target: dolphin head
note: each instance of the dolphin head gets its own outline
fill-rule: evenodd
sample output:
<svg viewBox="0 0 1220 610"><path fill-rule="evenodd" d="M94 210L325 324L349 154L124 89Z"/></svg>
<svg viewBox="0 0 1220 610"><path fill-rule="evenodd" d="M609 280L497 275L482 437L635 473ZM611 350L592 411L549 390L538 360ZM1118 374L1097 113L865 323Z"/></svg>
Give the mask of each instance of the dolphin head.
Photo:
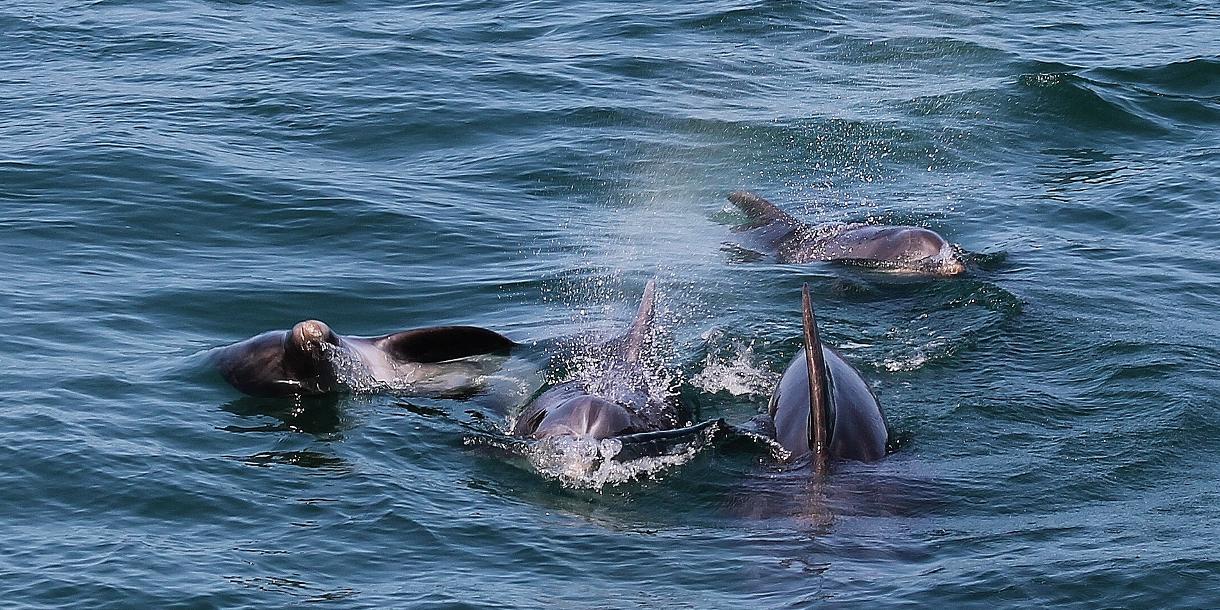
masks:
<svg viewBox="0 0 1220 610"><path fill-rule="evenodd" d="M963 273L966 269L955 247L934 231L919 227L896 227L892 233L881 231L876 244L870 244L875 250L871 255L880 260L886 260L896 263L901 267L908 267L928 273L940 275L954 275Z"/></svg>
<svg viewBox="0 0 1220 610"><path fill-rule="evenodd" d="M831 236L814 240L814 260L839 260L870 264L897 270L909 270L942 275L956 275L966 270L955 247L934 231L922 227L902 226L868 225L851 227Z"/></svg>
<svg viewBox="0 0 1220 610"><path fill-rule="evenodd" d="M342 347L342 342L336 333L326 324L317 320L308 320L297 323L284 337L284 359L286 368L290 369L301 383L303 389L322 392L333 386L337 375L334 365L329 356L329 350Z"/></svg>
<svg viewBox="0 0 1220 610"><path fill-rule="evenodd" d="M566 436L598 440L614 437L632 431L632 414L623 406L596 396L583 395L569 399L545 414L532 433L533 438L540 439L549 437Z"/></svg>

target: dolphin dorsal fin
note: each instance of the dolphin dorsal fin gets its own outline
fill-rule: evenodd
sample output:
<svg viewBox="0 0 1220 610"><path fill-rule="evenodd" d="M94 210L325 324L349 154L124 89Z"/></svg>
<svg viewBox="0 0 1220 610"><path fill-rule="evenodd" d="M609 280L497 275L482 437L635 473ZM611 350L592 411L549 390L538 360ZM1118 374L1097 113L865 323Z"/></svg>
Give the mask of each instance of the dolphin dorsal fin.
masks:
<svg viewBox="0 0 1220 610"><path fill-rule="evenodd" d="M400 361L424 363L434 363L491 353L507 351L516 344L506 337L488 329L469 326L440 326L405 331L367 340Z"/></svg>
<svg viewBox="0 0 1220 610"><path fill-rule="evenodd" d="M645 344L651 335L655 309L656 280L654 278L649 280L645 287L637 315L623 340L622 353L625 360L629 362L638 362Z"/></svg>
<svg viewBox="0 0 1220 610"><path fill-rule="evenodd" d="M782 210L770 201L751 191L741 190L729 194L728 199L754 221L763 223L776 221L780 221L794 226L801 224L798 220Z"/></svg>
<svg viewBox="0 0 1220 610"><path fill-rule="evenodd" d="M808 284L805 283L802 290L803 322L803 335L809 384L810 409L809 426L809 435L815 473L821 475L827 473L829 460L829 423L828 418L829 395L827 385L826 365L824 359L816 321L812 308Z"/></svg>

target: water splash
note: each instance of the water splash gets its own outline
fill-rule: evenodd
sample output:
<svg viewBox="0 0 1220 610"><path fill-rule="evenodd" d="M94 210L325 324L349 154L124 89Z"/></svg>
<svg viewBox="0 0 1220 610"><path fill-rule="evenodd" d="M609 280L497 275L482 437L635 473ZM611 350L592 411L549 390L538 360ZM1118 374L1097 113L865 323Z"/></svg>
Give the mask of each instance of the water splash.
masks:
<svg viewBox="0 0 1220 610"><path fill-rule="evenodd" d="M556 343L556 352L552 359L555 364L545 375L545 382L549 385L578 381L591 393L616 401L629 402L629 394L644 394L660 401L676 398L681 379L678 366L679 358L673 335L675 329L681 325L682 314L667 303L666 294L658 288L657 307L653 321L648 330L638 363L626 363L619 352L619 340L628 329L624 323L612 332L579 334L567 337ZM609 290L613 282L606 278L591 278L585 290L601 292ZM591 326L589 307L581 307L577 313L577 323L587 328Z"/></svg>
<svg viewBox="0 0 1220 610"><path fill-rule="evenodd" d="M378 386L378 381L369 369L355 354L328 343L322 343L321 347L324 357L328 359L333 366L340 384L354 391L369 390Z"/></svg>
<svg viewBox="0 0 1220 610"><path fill-rule="evenodd" d="M550 437L529 445L524 455L533 468L543 476L558 481L568 488L600 490L607 485L612 486L643 479L656 480L666 472L691 461L708 442L702 438L679 448L676 452L624 461L613 459L623 450L622 442L614 438L599 440L566 437Z"/></svg>
<svg viewBox="0 0 1220 610"><path fill-rule="evenodd" d="M932 358L924 348L916 347L912 354L904 356L898 356L891 358L887 358L881 362L881 368L891 372L907 372L914 371L922 367ZM943 349L945 345L943 342L938 344L929 344L928 348L937 347L941 347L944 354L948 351ZM939 354L935 357L942 357Z"/></svg>
<svg viewBox="0 0 1220 610"><path fill-rule="evenodd" d="M444 396L465 395L480 391L487 386L489 375L499 368L505 358L496 356L481 356L437 364L411 363L400 363L392 368L393 374L388 376L376 374L354 354L347 350L324 344L323 351L334 367L339 384L354 393L396 392L430 396Z"/></svg>
<svg viewBox="0 0 1220 610"><path fill-rule="evenodd" d="M690 379L690 383L697 388L710 393L726 392L733 396L768 395L778 382L782 375L757 364L753 341L747 343L735 340L731 345L731 354L721 350L709 352L702 363L702 370Z"/></svg>

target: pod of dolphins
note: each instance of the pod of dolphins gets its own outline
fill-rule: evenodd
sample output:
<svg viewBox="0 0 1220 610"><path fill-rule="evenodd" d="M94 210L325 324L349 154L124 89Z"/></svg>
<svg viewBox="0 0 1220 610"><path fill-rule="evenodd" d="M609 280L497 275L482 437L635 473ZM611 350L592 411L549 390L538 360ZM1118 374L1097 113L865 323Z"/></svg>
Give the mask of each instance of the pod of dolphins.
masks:
<svg viewBox="0 0 1220 610"><path fill-rule="evenodd" d="M492 330L468 326L444 326L414 329L378 337L351 337L339 335L323 322L308 319L287 330L271 331L213 351L208 356L223 378L239 390L255 396L292 396L333 393L343 389L343 373L337 363L358 367L364 376L378 382L399 384L435 378L470 356L508 352L517 344ZM647 282L636 317L623 335L595 346L599 365L590 377L552 385L528 400L510 426L511 435L525 439L563 438L649 440L691 433L714 422L689 425L689 411L672 392L658 392L649 381L651 372L645 358L653 333L656 305L656 280ZM836 460L877 461L886 456L890 433L883 410L865 379L844 358L821 342L807 284L802 289L803 348L794 355L772 395L760 430L784 449L790 461L809 460L815 472L823 475ZM808 226L754 193L738 190L728 198L748 216L749 223L734 230L747 245L786 263L830 261L927 274L952 275L966 270L957 250L937 233L921 227L865 225Z"/></svg>

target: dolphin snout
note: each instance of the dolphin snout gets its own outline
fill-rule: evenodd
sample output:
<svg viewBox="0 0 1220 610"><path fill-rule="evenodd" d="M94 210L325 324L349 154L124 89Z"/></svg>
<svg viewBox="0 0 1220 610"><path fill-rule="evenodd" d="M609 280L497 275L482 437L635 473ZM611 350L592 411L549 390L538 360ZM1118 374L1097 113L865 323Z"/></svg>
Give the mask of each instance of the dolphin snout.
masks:
<svg viewBox="0 0 1220 610"><path fill-rule="evenodd" d="M297 323L291 330L292 343L311 353L320 353L324 342L334 345L338 345L338 339L330 327L323 322L316 320L307 320Z"/></svg>
<svg viewBox="0 0 1220 610"><path fill-rule="evenodd" d="M954 256L944 259L939 268L939 272L943 275L957 275L965 272L966 268L964 263L955 255Z"/></svg>
<svg viewBox="0 0 1220 610"><path fill-rule="evenodd" d="M937 254L929 259L928 269L937 274L942 275L956 275L966 272L966 266L962 258L957 249L950 244L946 243Z"/></svg>
<svg viewBox="0 0 1220 610"><path fill-rule="evenodd" d="M593 396L581 396L567 401L547 414L531 435L538 439L560 436L599 440L613 437L631 430L631 413L621 405Z"/></svg>

